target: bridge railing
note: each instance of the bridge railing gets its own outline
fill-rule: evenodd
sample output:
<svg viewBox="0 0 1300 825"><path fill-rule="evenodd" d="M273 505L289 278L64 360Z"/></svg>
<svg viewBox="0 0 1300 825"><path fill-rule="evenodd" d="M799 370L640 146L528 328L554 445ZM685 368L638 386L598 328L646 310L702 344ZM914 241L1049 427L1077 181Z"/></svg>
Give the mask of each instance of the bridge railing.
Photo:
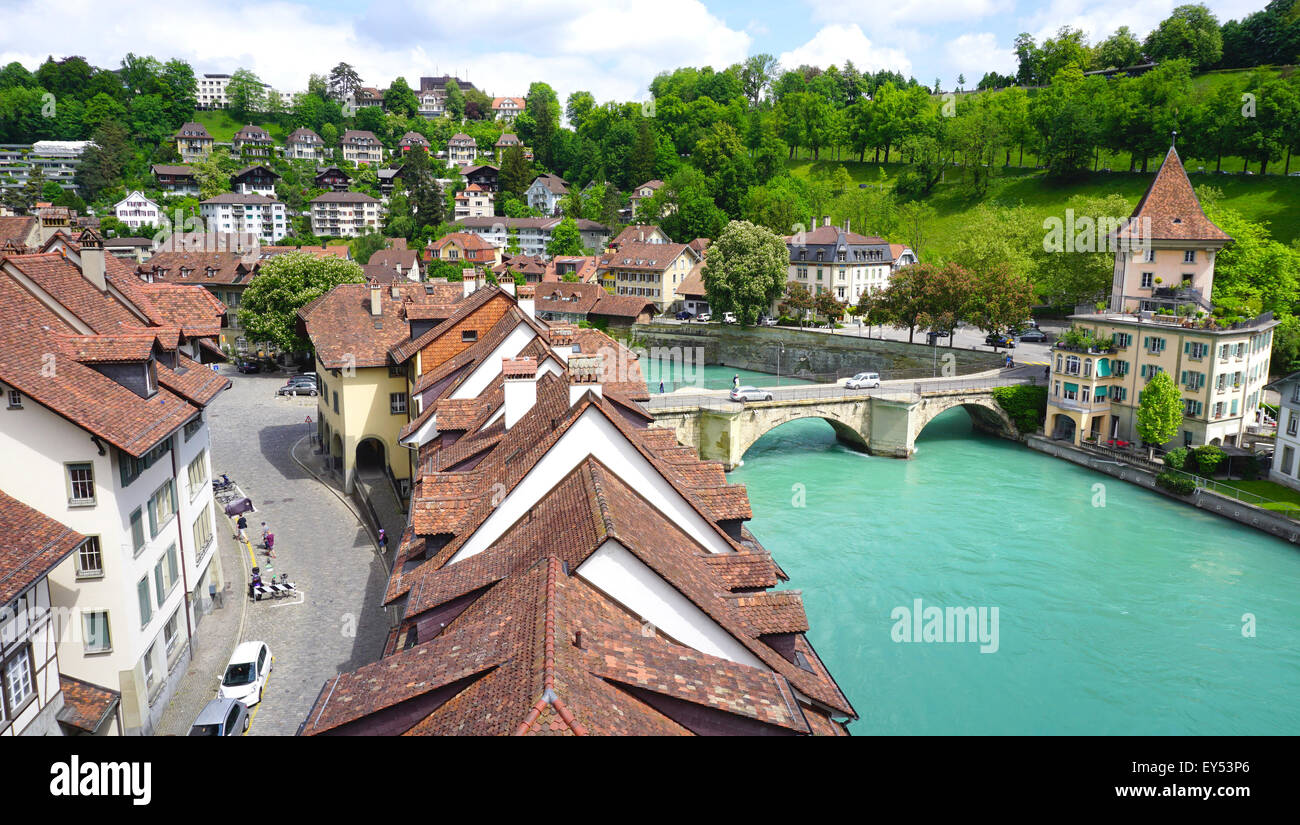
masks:
<svg viewBox="0 0 1300 825"><path fill-rule="evenodd" d="M810 385L775 388L762 388L762 392L772 394L774 401L832 400L841 401L880 395L911 394L920 396L927 393L964 391L1016 385L1037 385L1047 383L1043 377L993 377L950 380L927 380L910 383L885 381L879 388L865 389L850 389L841 384L831 385ZM707 394L702 393L653 395L645 406L651 410L682 408L696 408L727 412L737 412L745 405L741 402L731 401L722 390Z"/></svg>

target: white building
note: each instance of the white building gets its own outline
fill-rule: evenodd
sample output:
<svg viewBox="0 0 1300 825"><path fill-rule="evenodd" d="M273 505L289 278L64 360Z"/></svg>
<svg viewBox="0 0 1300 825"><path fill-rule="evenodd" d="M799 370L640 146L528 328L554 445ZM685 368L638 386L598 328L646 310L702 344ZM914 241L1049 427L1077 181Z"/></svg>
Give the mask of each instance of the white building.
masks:
<svg viewBox="0 0 1300 825"><path fill-rule="evenodd" d="M476 185L472 184L465 189L457 193L454 198L454 216L456 221L468 217L491 217L494 213L494 193Z"/></svg>
<svg viewBox="0 0 1300 825"><path fill-rule="evenodd" d="M894 271L903 266L916 263L916 255L906 245L890 244L880 237L862 235L850 232L848 222L843 228L832 226L828 217L810 231L785 237L789 253L788 282L801 284L813 295L829 292L838 300L849 306L857 304L863 295L881 290L889 284Z"/></svg>
<svg viewBox="0 0 1300 825"><path fill-rule="evenodd" d="M119 221L134 229L147 225L154 226L158 224L159 217L162 213L160 206L138 190L132 192L125 198L114 206L114 213Z"/></svg>
<svg viewBox="0 0 1300 825"><path fill-rule="evenodd" d="M568 192L568 186L566 182L556 175L548 174L541 174L536 177L525 193L526 200L530 207L540 211L545 215L555 215L559 213L560 201Z"/></svg>
<svg viewBox="0 0 1300 825"><path fill-rule="evenodd" d="M340 145L345 160L358 164L380 164L383 159L383 148L381 143L374 133L366 130L347 130L340 139Z"/></svg>
<svg viewBox="0 0 1300 825"><path fill-rule="evenodd" d="M290 133L286 140L285 147L285 157L289 159L299 159L310 160L318 162L323 160L325 155L325 146L322 138L311 129L299 128Z"/></svg>
<svg viewBox="0 0 1300 825"><path fill-rule="evenodd" d="M1295 460L1300 453L1300 372L1295 372L1265 387L1279 392L1280 402L1278 411L1275 450L1269 476L1271 480L1300 490L1300 464Z"/></svg>
<svg viewBox="0 0 1300 825"><path fill-rule="evenodd" d="M362 193L346 191L325 193L311 200L311 216L312 234L323 237L353 237L373 232L381 231L384 212L381 201Z"/></svg>
<svg viewBox="0 0 1300 825"><path fill-rule="evenodd" d="M97 237L86 231L74 246L56 238L43 254L9 256L0 267L0 377L7 408L0 417L0 490L87 538L74 557L50 573L50 604L62 619L57 662L65 675L119 692L124 732L150 734L186 669L198 624L209 608L208 585L225 586L216 546L205 408L230 382L200 363L203 340L218 334L222 306L199 286L141 283L130 264L105 256ZM41 361L42 353L57 353L59 368L41 375L24 365ZM176 316L176 304L207 308ZM183 300L153 301L168 289Z"/></svg>
<svg viewBox="0 0 1300 825"><path fill-rule="evenodd" d="M263 244L274 244L289 234L289 225L286 206L273 198L258 194L224 193L200 203L200 215L204 220L209 232L232 233L257 236Z"/></svg>
<svg viewBox="0 0 1300 825"><path fill-rule="evenodd" d="M29 144L0 144L0 189L21 189L26 183L33 168L39 168L44 181L57 183L64 190L75 189L75 174L83 153L89 146L94 145L92 141L59 141L47 140Z"/></svg>
<svg viewBox="0 0 1300 825"><path fill-rule="evenodd" d="M507 250L512 236L517 239L522 255L550 257L546 250L552 239L553 230L563 218L516 218L487 216L466 218L457 221L466 232L480 236L498 248ZM597 250L603 249L609 237L608 228L602 224L584 219L575 219L584 248Z"/></svg>
<svg viewBox="0 0 1300 825"><path fill-rule="evenodd" d="M454 165L472 164L477 157L477 145L475 139L464 133L456 133L448 140L448 161Z"/></svg>
<svg viewBox="0 0 1300 825"><path fill-rule="evenodd" d="M196 80L196 107L200 109L223 109L228 108L229 103L226 93L227 87L232 77L228 74L205 74Z"/></svg>

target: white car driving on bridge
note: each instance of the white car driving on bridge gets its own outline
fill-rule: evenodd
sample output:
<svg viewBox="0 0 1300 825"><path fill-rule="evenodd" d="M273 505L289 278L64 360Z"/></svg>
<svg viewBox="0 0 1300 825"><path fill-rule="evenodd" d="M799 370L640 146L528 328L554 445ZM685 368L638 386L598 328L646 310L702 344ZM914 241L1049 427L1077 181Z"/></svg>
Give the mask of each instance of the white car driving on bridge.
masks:
<svg viewBox="0 0 1300 825"><path fill-rule="evenodd" d="M876 388L880 387L881 383L879 374L875 372L859 372L845 382L846 389L863 389Z"/></svg>
<svg viewBox="0 0 1300 825"><path fill-rule="evenodd" d="M751 386L741 386L731 390L729 396L732 401L738 401L743 403L749 401L769 401L773 400L773 396L771 392Z"/></svg>

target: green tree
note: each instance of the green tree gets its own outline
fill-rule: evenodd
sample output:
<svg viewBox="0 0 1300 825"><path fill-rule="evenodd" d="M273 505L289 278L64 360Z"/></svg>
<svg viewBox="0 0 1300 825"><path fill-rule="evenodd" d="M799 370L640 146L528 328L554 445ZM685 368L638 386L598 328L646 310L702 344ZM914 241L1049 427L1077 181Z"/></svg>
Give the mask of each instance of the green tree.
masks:
<svg viewBox="0 0 1300 825"><path fill-rule="evenodd" d="M297 333L297 313L305 305L344 283L363 283L364 277L359 263L333 258L323 259L304 252L292 252L269 259L262 265L259 276L251 281L244 292L238 314L240 323L250 340L271 343L284 351L296 352L310 349L310 341Z"/></svg>
<svg viewBox="0 0 1300 825"><path fill-rule="evenodd" d="M1093 65L1096 69L1120 69L1139 64L1142 59L1142 45L1127 25L1121 25L1111 36L1097 45L1094 50Z"/></svg>
<svg viewBox="0 0 1300 825"><path fill-rule="evenodd" d="M742 326L754 325L759 315L767 311L782 293L786 280L789 255L783 239L770 230L746 221L731 221L710 246L703 271L704 284L709 304L715 312L733 312Z"/></svg>
<svg viewBox="0 0 1300 825"><path fill-rule="evenodd" d="M807 287L797 282L788 282L779 309L781 314L793 317L797 320L801 328L808 314L812 312L816 305L814 297Z"/></svg>
<svg viewBox="0 0 1300 825"><path fill-rule="evenodd" d="M266 88L254 72L240 67L232 74L226 88L226 92L231 113L237 120L244 120L254 113L262 110L266 100Z"/></svg>
<svg viewBox="0 0 1300 825"><path fill-rule="evenodd" d="M330 94L341 103L347 100L361 85L362 79L353 67L345 62L340 62L331 70L328 80Z"/></svg>
<svg viewBox="0 0 1300 825"><path fill-rule="evenodd" d="M453 79L449 79L446 84L444 108L450 118L458 123L464 119L465 113L466 99L457 82Z"/></svg>
<svg viewBox="0 0 1300 825"><path fill-rule="evenodd" d="M1149 447L1148 458L1152 455L1153 447L1167 443L1177 436L1180 430L1182 405L1181 395L1173 380L1167 372L1161 371L1147 383L1142 392L1137 415L1136 429L1139 437Z"/></svg>
<svg viewBox="0 0 1300 825"><path fill-rule="evenodd" d="M414 117L418 114L419 106L418 98L407 82L404 77L399 76L395 78L390 87L385 93L384 100L385 107L389 112L409 117Z"/></svg>
<svg viewBox="0 0 1300 825"><path fill-rule="evenodd" d="M1145 40L1145 52L1153 59L1159 62L1177 59L1188 59L1195 68L1207 68L1219 62L1223 52L1223 38L1218 20L1205 5L1188 5L1178 6Z"/></svg>
<svg viewBox="0 0 1300 825"><path fill-rule="evenodd" d="M75 176L78 189L94 202L107 188L120 184L126 164L132 155L126 131L120 123L114 120L107 120L91 135L94 145L87 147L83 154Z"/></svg>
<svg viewBox="0 0 1300 825"><path fill-rule="evenodd" d="M508 195L517 200L522 200L525 192L531 183L533 176L532 169L524 156L522 148L518 146L511 146L503 153L501 166L498 177L500 190L503 196Z"/></svg>
<svg viewBox="0 0 1300 825"><path fill-rule="evenodd" d="M552 239L547 245L547 254L553 257L559 255L581 255L585 252L578 227L573 218L565 218L552 230Z"/></svg>
<svg viewBox="0 0 1300 825"><path fill-rule="evenodd" d="M589 91L575 91L568 96L566 103L566 116L572 129L576 131L580 130L587 116L596 106L595 98Z"/></svg>

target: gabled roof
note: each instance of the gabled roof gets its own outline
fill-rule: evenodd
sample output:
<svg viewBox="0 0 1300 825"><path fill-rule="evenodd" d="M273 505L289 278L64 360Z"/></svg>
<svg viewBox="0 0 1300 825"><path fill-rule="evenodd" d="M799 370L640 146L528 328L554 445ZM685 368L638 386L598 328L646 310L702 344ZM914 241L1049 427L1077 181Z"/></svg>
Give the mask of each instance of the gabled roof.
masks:
<svg viewBox="0 0 1300 825"><path fill-rule="evenodd" d="M556 175L545 173L539 175L531 182L529 189L540 184L553 194L562 195L568 192L568 184L563 179Z"/></svg>
<svg viewBox="0 0 1300 825"><path fill-rule="evenodd" d="M299 310L298 314L322 364L329 369L342 368L351 364L357 368L387 366L389 348L408 340L410 332L406 314L408 304L427 303L438 304L455 303L462 293L462 284L424 284L401 281L378 290L381 302L381 316L372 316L370 304L372 292L368 284L342 284ZM392 298L392 288L398 289L398 298Z"/></svg>
<svg viewBox="0 0 1300 825"><path fill-rule="evenodd" d="M308 128L300 127L292 132L287 136L286 143L290 144L298 142L309 142L323 145L323 140L317 133ZM307 141L301 140L305 138L310 140Z"/></svg>
<svg viewBox="0 0 1300 825"><path fill-rule="evenodd" d="M203 125L192 121L183 124L173 137L178 138L199 139L214 140Z"/></svg>
<svg viewBox="0 0 1300 825"><path fill-rule="evenodd" d="M148 261L139 265L137 271L170 283L186 283L230 285L245 284L255 276L259 265L255 260L252 264L245 264L242 254L235 252L164 251L155 253ZM183 275L181 270L186 270L189 275ZM210 268L213 274L208 274Z"/></svg>
<svg viewBox="0 0 1300 825"><path fill-rule="evenodd" d="M271 136L267 130L257 125L248 124L233 135L232 141L244 141L264 143L272 142Z"/></svg>
<svg viewBox="0 0 1300 825"><path fill-rule="evenodd" d="M232 180L237 180L250 175L255 172L260 171L277 179L281 177L269 167L263 164L255 164L246 167L238 171L232 175Z"/></svg>
<svg viewBox="0 0 1300 825"><path fill-rule="evenodd" d="M6 605L41 578L47 575L86 540L85 536L0 491L0 605Z"/></svg>
<svg viewBox="0 0 1300 825"><path fill-rule="evenodd" d="M196 174L192 166L185 165L152 164L151 169L151 173L155 175L167 175L193 178Z"/></svg>
<svg viewBox="0 0 1300 825"><path fill-rule="evenodd" d="M1221 244L1233 240L1205 215L1175 148L1171 146L1158 172L1124 227L1118 233L1119 238L1143 238L1149 240L1170 240L1203 241ZM1149 230L1141 225L1143 221L1149 221Z"/></svg>
<svg viewBox="0 0 1300 825"><path fill-rule="evenodd" d="M629 269L663 271L669 268L682 253L687 253L695 261L700 254L687 244L666 243L648 243L627 241L621 244L618 250L600 255L599 267L610 269Z"/></svg>
<svg viewBox="0 0 1300 825"><path fill-rule="evenodd" d="M475 290L459 304L455 313L449 318L415 339L396 342L389 348L388 353L394 363L401 364L449 331L458 323L472 314L496 296L508 294L496 286L488 286ZM459 283L438 285L463 290L463 285Z"/></svg>

